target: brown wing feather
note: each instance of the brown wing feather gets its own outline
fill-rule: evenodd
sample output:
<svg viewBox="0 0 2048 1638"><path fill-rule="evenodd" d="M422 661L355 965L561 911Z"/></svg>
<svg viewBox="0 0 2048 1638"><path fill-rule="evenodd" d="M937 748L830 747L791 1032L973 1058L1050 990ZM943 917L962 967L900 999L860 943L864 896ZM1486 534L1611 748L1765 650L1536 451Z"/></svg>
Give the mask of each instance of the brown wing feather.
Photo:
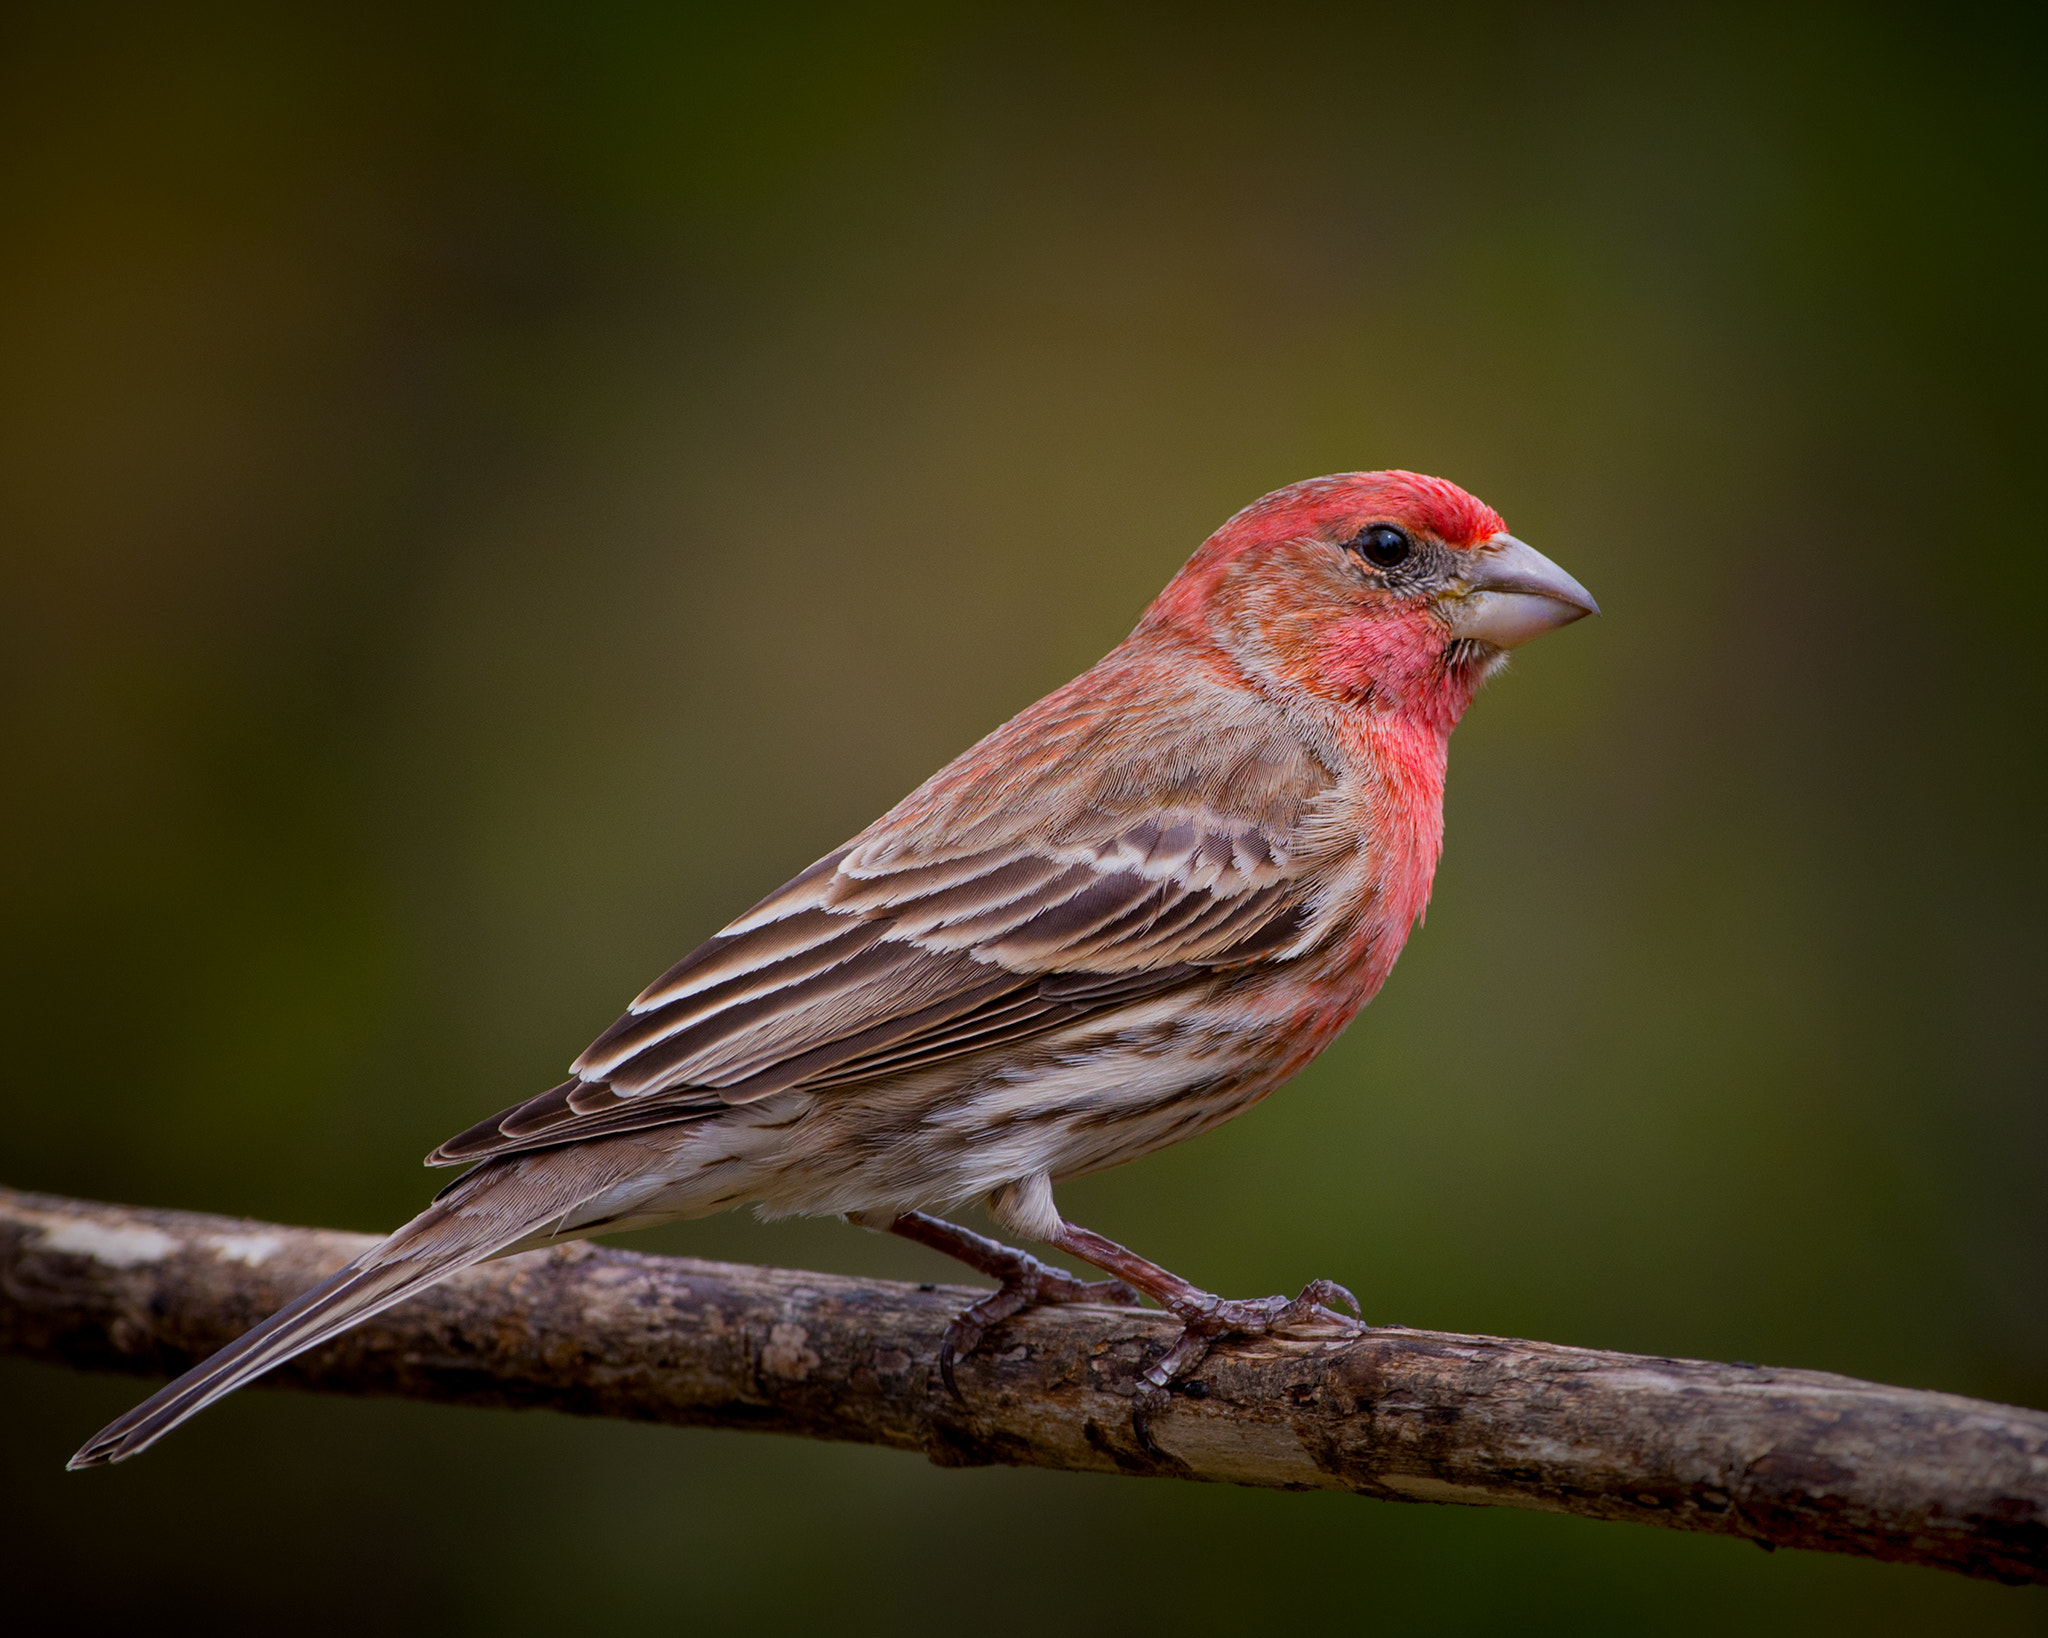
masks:
<svg viewBox="0 0 2048 1638"><path fill-rule="evenodd" d="M1078 718L1030 724L1027 711L848 845L811 866L667 971L574 1064L577 1079L481 1123L438 1149L429 1162L446 1164L704 1115L792 1087L824 1089L1010 1044L1243 963L1284 959L1309 939L1313 867L1300 856L1302 823L1331 776L1276 720L1212 726L1199 746L1184 734L1104 763L1093 785L1071 781Z"/></svg>

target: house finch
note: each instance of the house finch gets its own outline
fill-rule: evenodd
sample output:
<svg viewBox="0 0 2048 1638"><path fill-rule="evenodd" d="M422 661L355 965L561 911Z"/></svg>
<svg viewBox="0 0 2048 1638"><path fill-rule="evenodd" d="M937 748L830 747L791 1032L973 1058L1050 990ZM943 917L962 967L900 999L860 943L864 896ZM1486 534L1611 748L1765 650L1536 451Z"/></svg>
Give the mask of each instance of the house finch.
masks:
<svg viewBox="0 0 2048 1638"><path fill-rule="evenodd" d="M1479 686L1517 644L1597 610L1583 587L1505 529L1497 513L1447 481L1395 471L1314 478L1266 495L1211 535L1107 658L989 735L847 844L802 872L661 975L574 1063L572 1078L450 1139L428 1161L474 1165L409 1224L94 1437L71 1465L120 1461L250 1378L463 1267L499 1255L753 1204L765 1216L836 1213L950 1253L1001 1283L953 1324L940 1354L946 1380L988 1327L1034 1303L1150 1296L1183 1321L1182 1336L1145 1374L1155 1389L1194 1366L1217 1338L1261 1333L1357 1302L1322 1280L1292 1300L1225 1301L1059 1215L1053 1186L1201 1133L1249 1109L1320 1053L1382 985L1428 897L1438 856L1448 736ZM1093 1285L929 1214L978 1198L1008 1232L1052 1246L1115 1277Z"/></svg>

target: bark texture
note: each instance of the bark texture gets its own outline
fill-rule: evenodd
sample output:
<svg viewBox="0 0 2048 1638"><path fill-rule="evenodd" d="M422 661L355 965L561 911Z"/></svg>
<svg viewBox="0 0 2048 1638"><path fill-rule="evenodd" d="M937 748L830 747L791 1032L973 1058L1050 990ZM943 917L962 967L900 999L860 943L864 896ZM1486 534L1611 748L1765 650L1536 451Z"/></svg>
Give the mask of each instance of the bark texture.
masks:
<svg viewBox="0 0 2048 1638"><path fill-rule="evenodd" d="M1170 1396L1138 1397L1135 1373L1173 1339L1175 1324L1157 1312L1077 1306L1044 1310L1003 1323L958 1370L963 1402L946 1394L934 1364L944 1326L977 1293L583 1247L522 1256L466 1272L271 1374L269 1382L301 1388L771 1431L914 1450L948 1467L996 1463L1300 1489L1337 1489L1382 1499L1538 1508L1927 1565L2010 1582L2048 1582L2048 1413L1806 1371L1633 1356L1540 1343L1389 1328L1226 1344ZM0 1189L0 1351L75 1367L170 1375L203 1357L371 1244L364 1236L169 1211L136 1209Z"/></svg>

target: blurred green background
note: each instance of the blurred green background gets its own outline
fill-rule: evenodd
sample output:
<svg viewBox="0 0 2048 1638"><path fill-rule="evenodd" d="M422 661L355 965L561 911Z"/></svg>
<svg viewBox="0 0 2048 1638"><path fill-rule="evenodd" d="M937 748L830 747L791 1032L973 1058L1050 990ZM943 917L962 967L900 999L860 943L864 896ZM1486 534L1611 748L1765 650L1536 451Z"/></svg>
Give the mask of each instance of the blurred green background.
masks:
<svg viewBox="0 0 2048 1638"><path fill-rule="evenodd" d="M1609 612L1526 653L1459 733L1435 909L1375 1008L1292 1089L1224 1132L1064 1192L1068 1212L1216 1288L1248 1296L1338 1276L1382 1319L1669 1354L1749 1358L2048 1405L2048 961L2043 952L2043 39L2031 21L1853 6L1695 10L870 5L866 7L82 8L13 15L0 39L1 1014L11 1050L0 1181L50 1191L381 1231L432 1191L415 1157L480 1115L544 1087L651 974L989 728L1098 657L1216 522L1269 487L1325 471L1401 464L1462 481L1593 588ZM666 1629L1120 1631L1313 1621L1493 1632L2042 1632L2048 1598L1921 1572L1559 1518L1010 1471L938 1472L903 1456L733 1435L246 1393L129 1468L66 1478L60 1461L140 1385L0 1362L0 1581L41 1630L127 1630L203 1614L218 1631ZM948 1278L936 1258L839 1226L731 1219L640 1237L638 1245L850 1271Z"/></svg>

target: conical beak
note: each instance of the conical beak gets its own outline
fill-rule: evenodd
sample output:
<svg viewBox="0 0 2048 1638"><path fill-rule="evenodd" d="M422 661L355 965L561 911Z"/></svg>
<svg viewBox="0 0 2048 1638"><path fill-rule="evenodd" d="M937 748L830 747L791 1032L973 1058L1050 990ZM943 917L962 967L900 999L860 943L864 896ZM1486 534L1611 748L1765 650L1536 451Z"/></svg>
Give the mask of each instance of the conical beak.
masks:
<svg viewBox="0 0 2048 1638"><path fill-rule="evenodd" d="M1599 610L1593 598L1572 576L1524 542L1502 532L1473 550L1471 566L1460 587L1438 601L1456 637L1484 642L1508 650Z"/></svg>

